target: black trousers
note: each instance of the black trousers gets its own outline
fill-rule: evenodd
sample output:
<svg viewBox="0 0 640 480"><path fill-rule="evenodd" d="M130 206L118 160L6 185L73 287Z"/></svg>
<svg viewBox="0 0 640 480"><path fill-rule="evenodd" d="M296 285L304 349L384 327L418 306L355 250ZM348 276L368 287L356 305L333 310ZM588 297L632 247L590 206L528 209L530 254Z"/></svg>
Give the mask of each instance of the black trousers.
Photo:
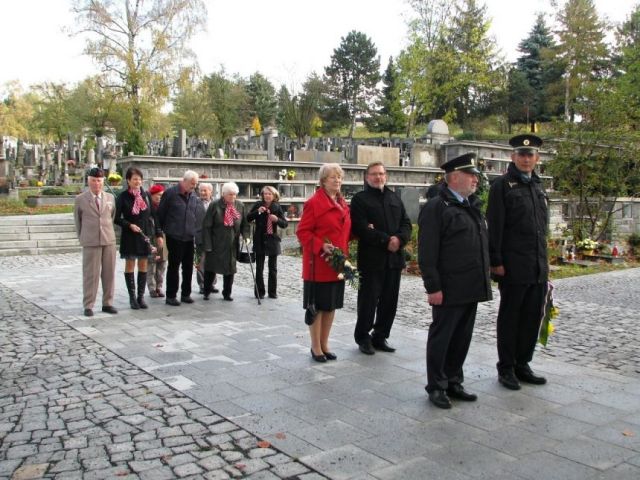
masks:
<svg viewBox="0 0 640 480"><path fill-rule="evenodd" d="M401 275L401 269L387 269L378 271L360 271L360 287L358 291L357 310L357 320L354 333L354 340L359 344L371 338L375 341L381 341L388 338L396 315Z"/></svg>
<svg viewBox="0 0 640 480"><path fill-rule="evenodd" d="M547 289L547 283L541 284L519 285L499 284L500 303L497 321L497 345L499 361L497 367L500 373L528 363L532 360L537 340L542 317L542 310Z"/></svg>
<svg viewBox="0 0 640 480"><path fill-rule="evenodd" d="M452 384L460 384L464 381L463 366L471 342L477 308L477 302L454 306L432 306L432 313L433 320L429 329L426 352L427 374L428 383L426 389L428 393L436 390L445 390Z"/></svg>
<svg viewBox="0 0 640 480"><path fill-rule="evenodd" d="M268 296L274 296L277 294L277 255L268 255ZM265 253L256 253L256 258L255 262L256 266L256 287L257 291L256 294L264 298L265 292L265 288L263 272L264 272L265 257Z"/></svg>
<svg viewBox="0 0 640 480"><path fill-rule="evenodd" d="M170 237L166 237L168 253L167 282L166 280L166 294L167 298L176 298L178 293L180 266L182 267L182 275L181 296L190 296L192 279L194 256L194 244L193 240L187 241L183 241Z"/></svg>
<svg viewBox="0 0 640 480"><path fill-rule="evenodd" d="M230 297L232 290L233 283L234 279L234 274L231 274L227 275L223 275L223 286L222 293L223 297Z"/></svg>

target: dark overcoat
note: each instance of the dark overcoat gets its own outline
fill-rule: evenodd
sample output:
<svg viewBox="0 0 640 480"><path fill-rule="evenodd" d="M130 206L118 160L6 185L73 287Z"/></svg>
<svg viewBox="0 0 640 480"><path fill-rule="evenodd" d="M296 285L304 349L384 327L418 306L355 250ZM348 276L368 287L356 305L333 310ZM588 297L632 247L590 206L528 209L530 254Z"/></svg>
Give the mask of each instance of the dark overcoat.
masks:
<svg viewBox="0 0 640 480"><path fill-rule="evenodd" d="M223 198L210 203L205 215L202 229L205 255L205 270L224 275L236 274L236 260L241 234L246 239L249 234L249 227L242 202L234 201L234 207L240 214L240 218L234 220L233 226L224 226L224 216L226 205Z"/></svg>
<svg viewBox="0 0 640 480"><path fill-rule="evenodd" d="M489 232L491 266L505 266L505 277L495 277L506 284L533 284L546 283L548 279L547 239L548 217L547 198L540 179L534 172L527 182L512 162L508 167L507 172L492 183L489 194L487 217Z"/></svg>
<svg viewBox="0 0 640 480"><path fill-rule="evenodd" d="M401 269L405 267L404 247L411 238L412 225L400 196L385 186L383 190L372 188L367 184L364 190L355 194L351 201L351 207L352 235L358 239L358 257L357 261L358 269L362 271L370 271L383 270L387 268ZM401 248L396 252L390 252L387 248L390 236L397 236L400 240Z"/></svg>
<svg viewBox="0 0 640 480"><path fill-rule="evenodd" d="M469 196L469 205L459 201L448 188L444 187L440 191L438 196L430 200L422 209L419 216L419 263L425 288L428 293L443 292L443 306L451 306L484 301L492 299L492 294L489 273L489 258L487 225L480 209L480 201L476 195Z"/></svg>
<svg viewBox="0 0 640 480"><path fill-rule="evenodd" d="M266 205L261 199L252 206L247 216L248 222L255 222L255 227L253 237L253 251L257 254L263 254L267 256L279 255L281 252L280 242L282 241L278 232L278 228L287 228L288 222L279 203L273 201L268 208L270 213L276 215L278 218L277 222L273 224L273 236L266 233L268 215L259 213L259 208Z"/></svg>

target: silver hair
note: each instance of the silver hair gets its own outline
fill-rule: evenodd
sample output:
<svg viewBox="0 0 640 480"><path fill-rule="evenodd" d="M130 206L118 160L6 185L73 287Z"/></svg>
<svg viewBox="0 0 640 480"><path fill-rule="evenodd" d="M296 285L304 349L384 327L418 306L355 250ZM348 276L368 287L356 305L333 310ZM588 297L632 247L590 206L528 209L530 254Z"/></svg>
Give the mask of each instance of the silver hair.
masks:
<svg viewBox="0 0 640 480"><path fill-rule="evenodd" d="M227 193L235 193L236 195L239 193L239 189L238 185L234 182L228 182L223 184L221 190L221 194L224 195Z"/></svg>
<svg viewBox="0 0 640 480"><path fill-rule="evenodd" d="M183 180L187 181L190 180L194 179L197 181L199 178L199 176L197 172L190 170L186 170L183 176Z"/></svg>
<svg viewBox="0 0 640 480"><path fill-rule="evenodd" d="M207 183L205 182L203 183L199 183L198 187L200 190L203 189L208 189L212 194L213 192L213 186L211 183Z"/></svg>
<svg viewBox="0 0 640 480"><path fill-rule="evenodd" d="M319 172L319 185L322 186L324 181L328 178L331 174L336 173L340 175L340 177L344 178L344 171L338 163L325 163L320 167Z"/></svg>

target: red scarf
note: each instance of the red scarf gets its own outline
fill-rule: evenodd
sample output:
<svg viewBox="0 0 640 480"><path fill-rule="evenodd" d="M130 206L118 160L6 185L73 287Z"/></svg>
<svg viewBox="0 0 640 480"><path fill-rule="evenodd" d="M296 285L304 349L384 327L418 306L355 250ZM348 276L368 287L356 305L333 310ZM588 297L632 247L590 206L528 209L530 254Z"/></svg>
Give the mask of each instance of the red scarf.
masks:
<svg viewBox="0 0 640 480"><path fill-rule="evenodd" d="M273 227L273 223L270 217L271 213L269 208L265 207L266 209L264 213L266 214L266 234L269 235L273 235L274 231Z"/></svg>
<svg viewBox="0 0 640 480"><path fill-rule="evenodd" d="M135 189L129 188L128 191L130 194L134 196L134 204L132 210L132 215L138 215L142 211L147 210L147 205L141 195L141 188Z"/></svg>
<svg viewBox="0 0 640 480"><path fill-rule="evenodd" d="M233 227L235 219L240 219L240 213L237 211L232 203L227 203L226 206L224 216L223 225L227 227Z"/></svg>

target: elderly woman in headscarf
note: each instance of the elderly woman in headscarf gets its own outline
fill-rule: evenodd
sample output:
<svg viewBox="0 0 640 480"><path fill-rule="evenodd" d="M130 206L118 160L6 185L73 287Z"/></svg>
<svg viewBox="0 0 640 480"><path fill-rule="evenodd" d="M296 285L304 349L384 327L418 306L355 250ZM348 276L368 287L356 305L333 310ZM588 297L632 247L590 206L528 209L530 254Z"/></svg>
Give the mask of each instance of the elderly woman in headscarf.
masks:
<svg viewBox="0 0 640 480"><path fill-rule="evenodd" d="M243 204L237 200L239 189L236 183L230 182L222 185L220 199L211 203L206 212L203 224L203 237L205 256L204 300L208 300L213 288L213 282L217 273L223 275L223 288L222 292L224 300L233 301L231 295L233 282L236 271L236 259L240 243L248 241L249 228Z"/></svg>
<svg viewBox="0 0 640 480"><path fill-rule="evenodd" d="M125 177L128 188L120 193L116 201L116 210L114 223L120 226L122 230L120 244L120 250L121 258L125 259L125 279L130 301L130 305L132 309L148 308L144 300L147 277L148 257L151 251L150 236L157 235L159 244L162 235L160 230L153 231L153 223L150 219L151 212L149 195L142 189L143 174L141 170L135 167L130 167L126 172ZM136 288L135 268L136 261L138 266L137 281L137 293Z"/></svg>

